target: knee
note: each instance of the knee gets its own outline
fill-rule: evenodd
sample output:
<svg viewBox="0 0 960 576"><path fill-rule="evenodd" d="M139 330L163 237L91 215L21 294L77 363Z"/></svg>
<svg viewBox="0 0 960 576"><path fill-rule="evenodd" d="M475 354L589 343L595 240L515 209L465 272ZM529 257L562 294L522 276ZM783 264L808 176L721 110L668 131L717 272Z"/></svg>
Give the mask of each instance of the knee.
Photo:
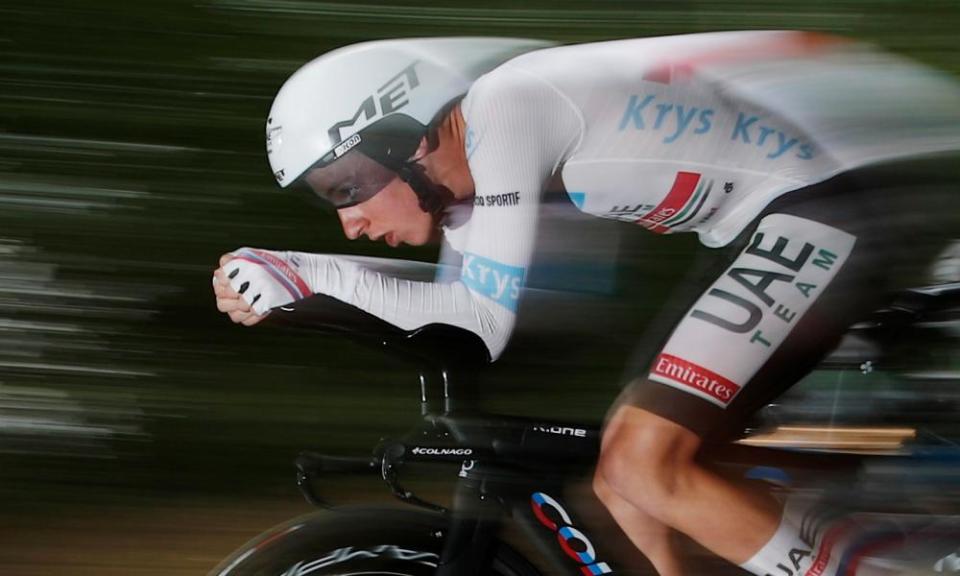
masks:
<svg viewBox="0 0 960 576"><path fill-rule="evenodd" d="M604 434L603 444L594 479L594 490L605 505L615 495L640 508L649 515L660 518L668 512L674 499L681 496L701 440L696 435L681 426L641 409L626 406L620 408L611 420Z"/></svg>

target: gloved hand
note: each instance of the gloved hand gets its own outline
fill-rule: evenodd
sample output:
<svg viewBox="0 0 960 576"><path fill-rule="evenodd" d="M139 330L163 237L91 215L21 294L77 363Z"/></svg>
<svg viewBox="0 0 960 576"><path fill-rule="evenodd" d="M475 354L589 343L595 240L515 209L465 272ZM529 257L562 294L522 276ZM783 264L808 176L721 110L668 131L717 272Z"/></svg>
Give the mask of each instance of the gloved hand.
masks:
<svg viewBox="0 0 960 576"><path fill-rule="evenodd" d="M311 296L313 292L300 273L301 262L298 254L293 252L279 252L248 248L241 248L220 258L220 268L214 272L214 289L217 299L217 306L220 311L227 313L234 322L250 326L259 322L272 309Z"/></svg>

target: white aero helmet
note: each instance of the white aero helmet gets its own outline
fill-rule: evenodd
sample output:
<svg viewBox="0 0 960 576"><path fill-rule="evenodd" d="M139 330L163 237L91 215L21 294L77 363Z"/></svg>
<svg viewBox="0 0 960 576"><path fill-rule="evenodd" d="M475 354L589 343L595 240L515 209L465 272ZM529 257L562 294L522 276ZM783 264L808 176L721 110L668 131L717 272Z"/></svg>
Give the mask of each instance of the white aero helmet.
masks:
<svg viewBox="0 0 960 576"><path fill-rule="evenodd" d="M306 182L316 195L339 208L359 203L371 197L397 176L422 183L410 169L409 162L430 124L446 106L463 95L478 77L518 54L550 46L547 42L525 39L497 38L431 38L377 41L355 44L332 51L305 64L286 81L274 100L266 125L266 146L271 169L282 188L296 182Z"/></svg>

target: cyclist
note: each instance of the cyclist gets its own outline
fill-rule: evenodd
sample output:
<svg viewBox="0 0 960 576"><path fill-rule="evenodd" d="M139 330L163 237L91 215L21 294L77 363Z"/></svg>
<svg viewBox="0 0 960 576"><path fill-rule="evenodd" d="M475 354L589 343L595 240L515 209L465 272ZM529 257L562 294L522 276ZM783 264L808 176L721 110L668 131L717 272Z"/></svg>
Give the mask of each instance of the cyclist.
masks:
<svg viewBox="0 0 960 576"><path fill-rule="evenodd" d="M596 493L628 535L663 575L682 573L671 530L682 532L713 552L757 574L801 574L818 561L817 574L837 568L829 546L843 537L800 528L803 520L774 501L720 477L696 463L703 441L724 435L752 411L809 372L852 322L877 307L900 279L934 255L951 224L951 182L930 155L954 153L959 143L960 93L952 82L917 65L835 38L796 32L737 32L656 38L548 48L533 43L502 40L409 40L361 44L332 52L304 66L279 90L267 123L268 160L281 187L303 184L336 209L346 237L419 245L441 236L462 256L461 277L451 282L416 282L390 277L344 257L244 248L222 257L214 279L218 308L238 323L254 326L272 309L318 292L332 296L407 329L441 321L478 333L495 360L507 345L531 256L541 195L548 183L560 182L578 209L601 217L636 223L657 234L696 232L703 244L717 249L711 274L652 362L638 371L610 412L594 483Z"/></svg>

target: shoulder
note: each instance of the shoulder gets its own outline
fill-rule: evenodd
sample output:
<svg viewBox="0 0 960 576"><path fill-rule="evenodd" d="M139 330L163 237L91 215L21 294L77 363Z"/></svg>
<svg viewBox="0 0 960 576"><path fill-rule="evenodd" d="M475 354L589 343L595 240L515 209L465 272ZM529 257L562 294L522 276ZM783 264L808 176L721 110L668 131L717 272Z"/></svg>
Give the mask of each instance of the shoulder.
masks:
<svg viewBox="0 0 960 576"><path fill-rule="evenodd" d="M546 138L560 138L565 141L569 140L568 134L579 133L582 123L582 116L579 110L562 91L549 81L525 69L507 63L481 77L474 83L462 102L461 110L468 128L467 139L468 156L471 151L471 143L476 144L481 137L485 139L504 139L518 145L532 140L541 141Z"/></svg>
<svg viewBox="0 0 960 576"><path fill-rule="evenodd" d="M516 65L511 62L501 66L482 76L471 86L464 99L462 107L465 118L493 107L511 106L546 102L559 99L561 95L549 81L531 72L527 69Z"/></svg>

